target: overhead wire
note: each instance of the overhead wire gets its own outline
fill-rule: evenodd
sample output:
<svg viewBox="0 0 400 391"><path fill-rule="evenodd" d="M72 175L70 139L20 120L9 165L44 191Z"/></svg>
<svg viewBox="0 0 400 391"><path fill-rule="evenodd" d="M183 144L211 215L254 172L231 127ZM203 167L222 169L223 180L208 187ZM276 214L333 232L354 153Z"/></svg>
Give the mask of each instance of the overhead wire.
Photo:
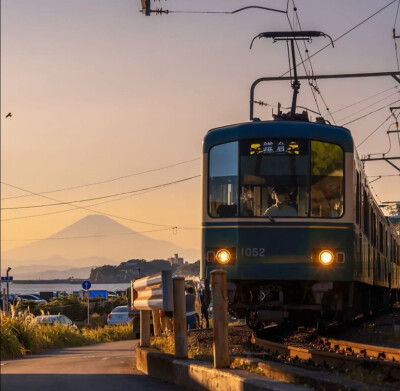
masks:
<svg viewBox="0 0 400 391"><path fill-rule="evenodd" d="M65 237L56 237L38 238L34 238L26 239L28 238L20 239L1 239L1 242L16 242L35 241L60 240L77 239L92 238L96 238L113 236L130 235L158 232L165 231L172 229L176 228L175 227L169 228L162 228L154 230L149 230L137 232L138 231L132 232L116 233L110 234L88 235L77 236Z"/></svg>
<svg viewBox="0 0 400 391"><path fill-rule="evenodd" d="M76 211L76 207L72 208L66 209L59 211L54 211L50 212L31 215L27 215L25 216L2 219L1 221L17 220L30 218L39 217L57 214L63 213L65 212ZM115 202L136 196L140 196L140 195L159 190L157 189L151 189L153 190L144 191L140 193L130 194L126 196L111 200L104 201L95 203L94 204L86 205L86 207L90 207L94 206L103 205L109 203Z"/></svg>
<svg viewBox="0 0 400 391"><path fill-rule="evenodd" d="M324 98L318 85L317 80L312 81L312 77L308 80L317 108L319 113L321 113L317 100L313 91L317 92L321 99L334 124L337 124L333 116L330 112L329 108ZM305 61L308 61L311 71L311 75L314 76L314 71L310 56L309 55L309 51L307 45L305 41L303 41L307 58ZM298 10L295 4L294 0L292 0L294 14L292 18L296 17L300 32L302 30L300 19L298 14ZM296 45L300 55L301 60L303 61L299 48L296 40ZM307 76L309 76L307 73L306 71ZM292 32L293 30L291 26ZM305 65L304 68L305 70Z"/></svg>
<svg viewBox="0 0 400 391"><path fill-rule="evenodd" d="M302 63L304 71L308 78L308 82L310 86L311 92L315 102L318 112L320 112L320 110L314 91L310 82L311 78L307 70L304 62ZM288 14L286 14L288 22L292 32L294 32L294 18L295 16L293 12L293 26L291 22ZM289 62L289 68L292 69L292 65L290 60L289 47L288 41L286 41L287 46L287 50ZM298 44L295 40L296 47L299 54L301 60L303 60L303 58ZM290 70L290 77L292 77L292 73ZM294 3L293 1L293 6L295 7ZM288 0L288 2L289 4L289 0Z"/></svg>
<svg viewBox="0 0 400 391"><path fill-rule="evenodd" d="M397 44L396 39L396 25L399 12L400 4L400 0L398 0L398 4L395 17L393 28L393 33L394 47L398 71L400 71L400 67L399 60Z"/></svg>
<svg viewBox="0 0 400 391"><path fill-rule="evenodd" d="M366 141L375 133L390 119L391 115L390 115L376 128L365 138L357 145L357 149L359 147Z"/></svg>
<svg viewBox="0 0 400 391"><path fill-rule="evenodd" d="M398 100L397 100L375 110L369 112L357 118L345 123L340 125L341 126L345 126L351 123L355 122L368 116L384 109L395 103L399 102L400 100L399 98ZM384 121L386 122L391 116L390 114L389 117Z"/></svg>
<svg viewBox="0 0 400 391"><path fill-rule="evenodd" d="M347 119L352 117L357 114L387 99L393 96L398 94L398 91L397 91L393 93L366 106L340 119L338 122L341 122Z"/></svg>
<svg viewBox="0 0 400 391"><path fill-rule="evenodd" d="M9 210L26 209L46 207L56 206L69 204L73 204L83 202L93 201L103 199L115 197L139 192L149 190L162 188L190 180L199 177L200 175L193 176L174 181L162 184L140 189L124 192L116 193L108 195L83 199L68 201L61 201L54 203L48 204L32 205L28 205L16 207L6 207L0 209L4 210ZM10 185L2 181L1 183L6 185Z"/></svg>
<svg viewBox="0 0 400 391"><path fill-rule="evenodd" d="M387 133L389 143L389 147L388 151L387 151L383 153L373 153L369 154L369 156L373 156L380 155L384 156L390 153L391 149L391 141L390 134ZM391 126L392 125L394 124L390 124L389 126L389 130Z"/></svg>
<svg viewBox="0 0 400 391"><path fill-rule="evenodd" d="M90 207L86 207L77 205L70 204L76 209L80 209L92 212L98 214L119 219L133 222L143 224L154 226L165 227L177 229L197 229L197 227L189 227L169 225L153 223L148 222L134 219L116 215L108 213L101 212L96 210L90 209ZM1 219L2 222L12 220L22 219L30 217L39 217L37 216L24 216L20 217L4 219ZM6 185L20 190L34 194L36 193L26 189L9 184ZM40 195L41 197L49 199L55 201L60 201L53 198L44 195ZM44 215L53 214L53 213L44 214ZM59 211L60 214L64 211Z"/></svg>
<svg viewBox="0 0 400 391"><path fill-rule="evenodd" d="M159 171L170 168L189 163L195 161L199 160L201 158L196 158L187 160L169 165L143 171L125 175L105 180L69 187L46 191L37 193L37 195L48 194L53 193L87 187L107 183L131 177L149 173ZM13 199L18 198L31 197L33 194L26 194L28 195L13 196L11 197L1 198L1 200Z"/></svg>
<svg viewBox="0 0 400 391"><path fill-rule="evenodd" d="M333 44L334 43L341 39L362 25L381 12L394 3L399 0L392 0L391 2L387 4L371 15L364 19L360 22L333 40ZM328 42L328 44L324 46L316 52L309 56L309 58L311 58L315 56L327 48L332 44ZM290 70L289 70L279 76L282 77L288 74ZM295 65L298 66L302 64L302 62L299 63ZM303 61L303 62L308 60L308 59Z"/></svg>
<svg viewBox="0 0 400 391"><path fill-rule="evenodd" d="M381 204L382 202L376 191L372 185L370 184L373 182L369 182L369 186L373 192L379 203Z"/></svg>
<svg viewBox="0 0 400 391"><path fill-rule="evenodd" d="M369 181L369 185L370 184L383 178L388 177L392 177L396 176L400 177L400 174L395 174L391 175L387 175L371 176L367 176L367 178L376 178L371 181Z"/></svg>
<svg viewBox="0 0 400 391"><path fill-rule="evenodd" d="M394 86L379 92L372 95L366 98L364 98L352 104L348 105L345 106L341 108L330 112L333 114L337 113L346 109L348 109L375 97L380 95L393 89L397 89L399 86L397 85L395 86Z"/></svg>
<svg viewBox="0 0 400 391"><path fill-rule="evenodd" d="M287 13L287 11L272 8L260 6L248 6L232 11L190 11L170 10L164 12L169 13L190 14L233 14L249 9L258 9L276 12L281 13ZM157 13L157 10L154 11Z"/></svg>

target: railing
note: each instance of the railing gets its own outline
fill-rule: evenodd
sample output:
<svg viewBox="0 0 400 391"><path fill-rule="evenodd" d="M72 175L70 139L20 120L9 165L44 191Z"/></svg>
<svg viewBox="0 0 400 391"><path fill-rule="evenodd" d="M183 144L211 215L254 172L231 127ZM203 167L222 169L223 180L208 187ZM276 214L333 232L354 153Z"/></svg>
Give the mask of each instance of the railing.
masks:
<svg viewBox="0 0 400 391"><path fill-rule="evenodd" d="M170 271L164 271L155 275L135 280L131 282L132 309L140 310L140 347L150 347L150 311L152 311L154 335L156 336L161 334L161 323L159 314L159 310L168 311L173 311L175 350L175 358L188 358L185 282L184 277L176 277L172 279L172 275ZM213 307L214 353L214 368L224 368L229 367L228 330L228 307L226 283L226 272L222 270L215 270L211 272L211 284Z"/></svg>
<svg viewBox="0 0 400 391"><path fill-rule="evenodd" d="M172 271L162 271L162 272L152 276L146 277L132 281L131 286L132 284L132 309L141 310L156 310L173 311L172 281Z"/></svg>

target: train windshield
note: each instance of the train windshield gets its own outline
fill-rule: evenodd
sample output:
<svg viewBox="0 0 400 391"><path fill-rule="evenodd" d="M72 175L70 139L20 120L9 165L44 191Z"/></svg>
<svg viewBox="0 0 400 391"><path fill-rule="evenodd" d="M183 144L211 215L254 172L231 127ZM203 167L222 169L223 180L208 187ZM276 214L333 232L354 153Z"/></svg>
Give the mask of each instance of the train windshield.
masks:
<svg viewBox="0 0 400 391"><path fill-rule="evenodd" d="M343 151L340 146L330 143L298 139L261 139L257 140L247 140L219 145L212 148L210 152L209 203L209 212L212 217L317 217L333 218L340 217L343 212Z"/></svg>

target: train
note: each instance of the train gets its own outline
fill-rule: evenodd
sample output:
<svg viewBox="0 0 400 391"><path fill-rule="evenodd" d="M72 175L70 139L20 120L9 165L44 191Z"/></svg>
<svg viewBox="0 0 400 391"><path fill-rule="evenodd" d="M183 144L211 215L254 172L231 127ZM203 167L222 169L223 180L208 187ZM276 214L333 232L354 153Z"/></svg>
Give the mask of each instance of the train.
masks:
<svg viewBox="0 0 400 391"><path fill-rule="evenodd" d="M261 330L270 324L346 321L382 308L399 299L400 285L400 238L398 230L383 213L375 200L349 129L331 124L321 118L310 121L306 112L291 117L278 113L273 120L248 122L211 129L204 137L202 167L202 237L201 276L209 286L211 271L221 268L227 272L229 312L237 318L245 318L248 326L255 330Z"/></svg>

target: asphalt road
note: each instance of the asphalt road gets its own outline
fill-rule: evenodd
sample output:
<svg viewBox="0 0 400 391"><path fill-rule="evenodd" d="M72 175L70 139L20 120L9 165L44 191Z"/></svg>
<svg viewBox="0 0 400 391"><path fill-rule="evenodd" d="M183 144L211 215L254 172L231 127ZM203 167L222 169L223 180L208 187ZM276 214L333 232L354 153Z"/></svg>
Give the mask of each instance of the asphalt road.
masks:
<svg viewBox="0 0 400 391"><path fill-rule="evenodd" d="M80 347L51 350L38 354L19 359L1 361L1 391L110 391L155 390L159 391L180 390L184 388L147 377L136 370L135 349L138 340L105 343Z"/></svg>

